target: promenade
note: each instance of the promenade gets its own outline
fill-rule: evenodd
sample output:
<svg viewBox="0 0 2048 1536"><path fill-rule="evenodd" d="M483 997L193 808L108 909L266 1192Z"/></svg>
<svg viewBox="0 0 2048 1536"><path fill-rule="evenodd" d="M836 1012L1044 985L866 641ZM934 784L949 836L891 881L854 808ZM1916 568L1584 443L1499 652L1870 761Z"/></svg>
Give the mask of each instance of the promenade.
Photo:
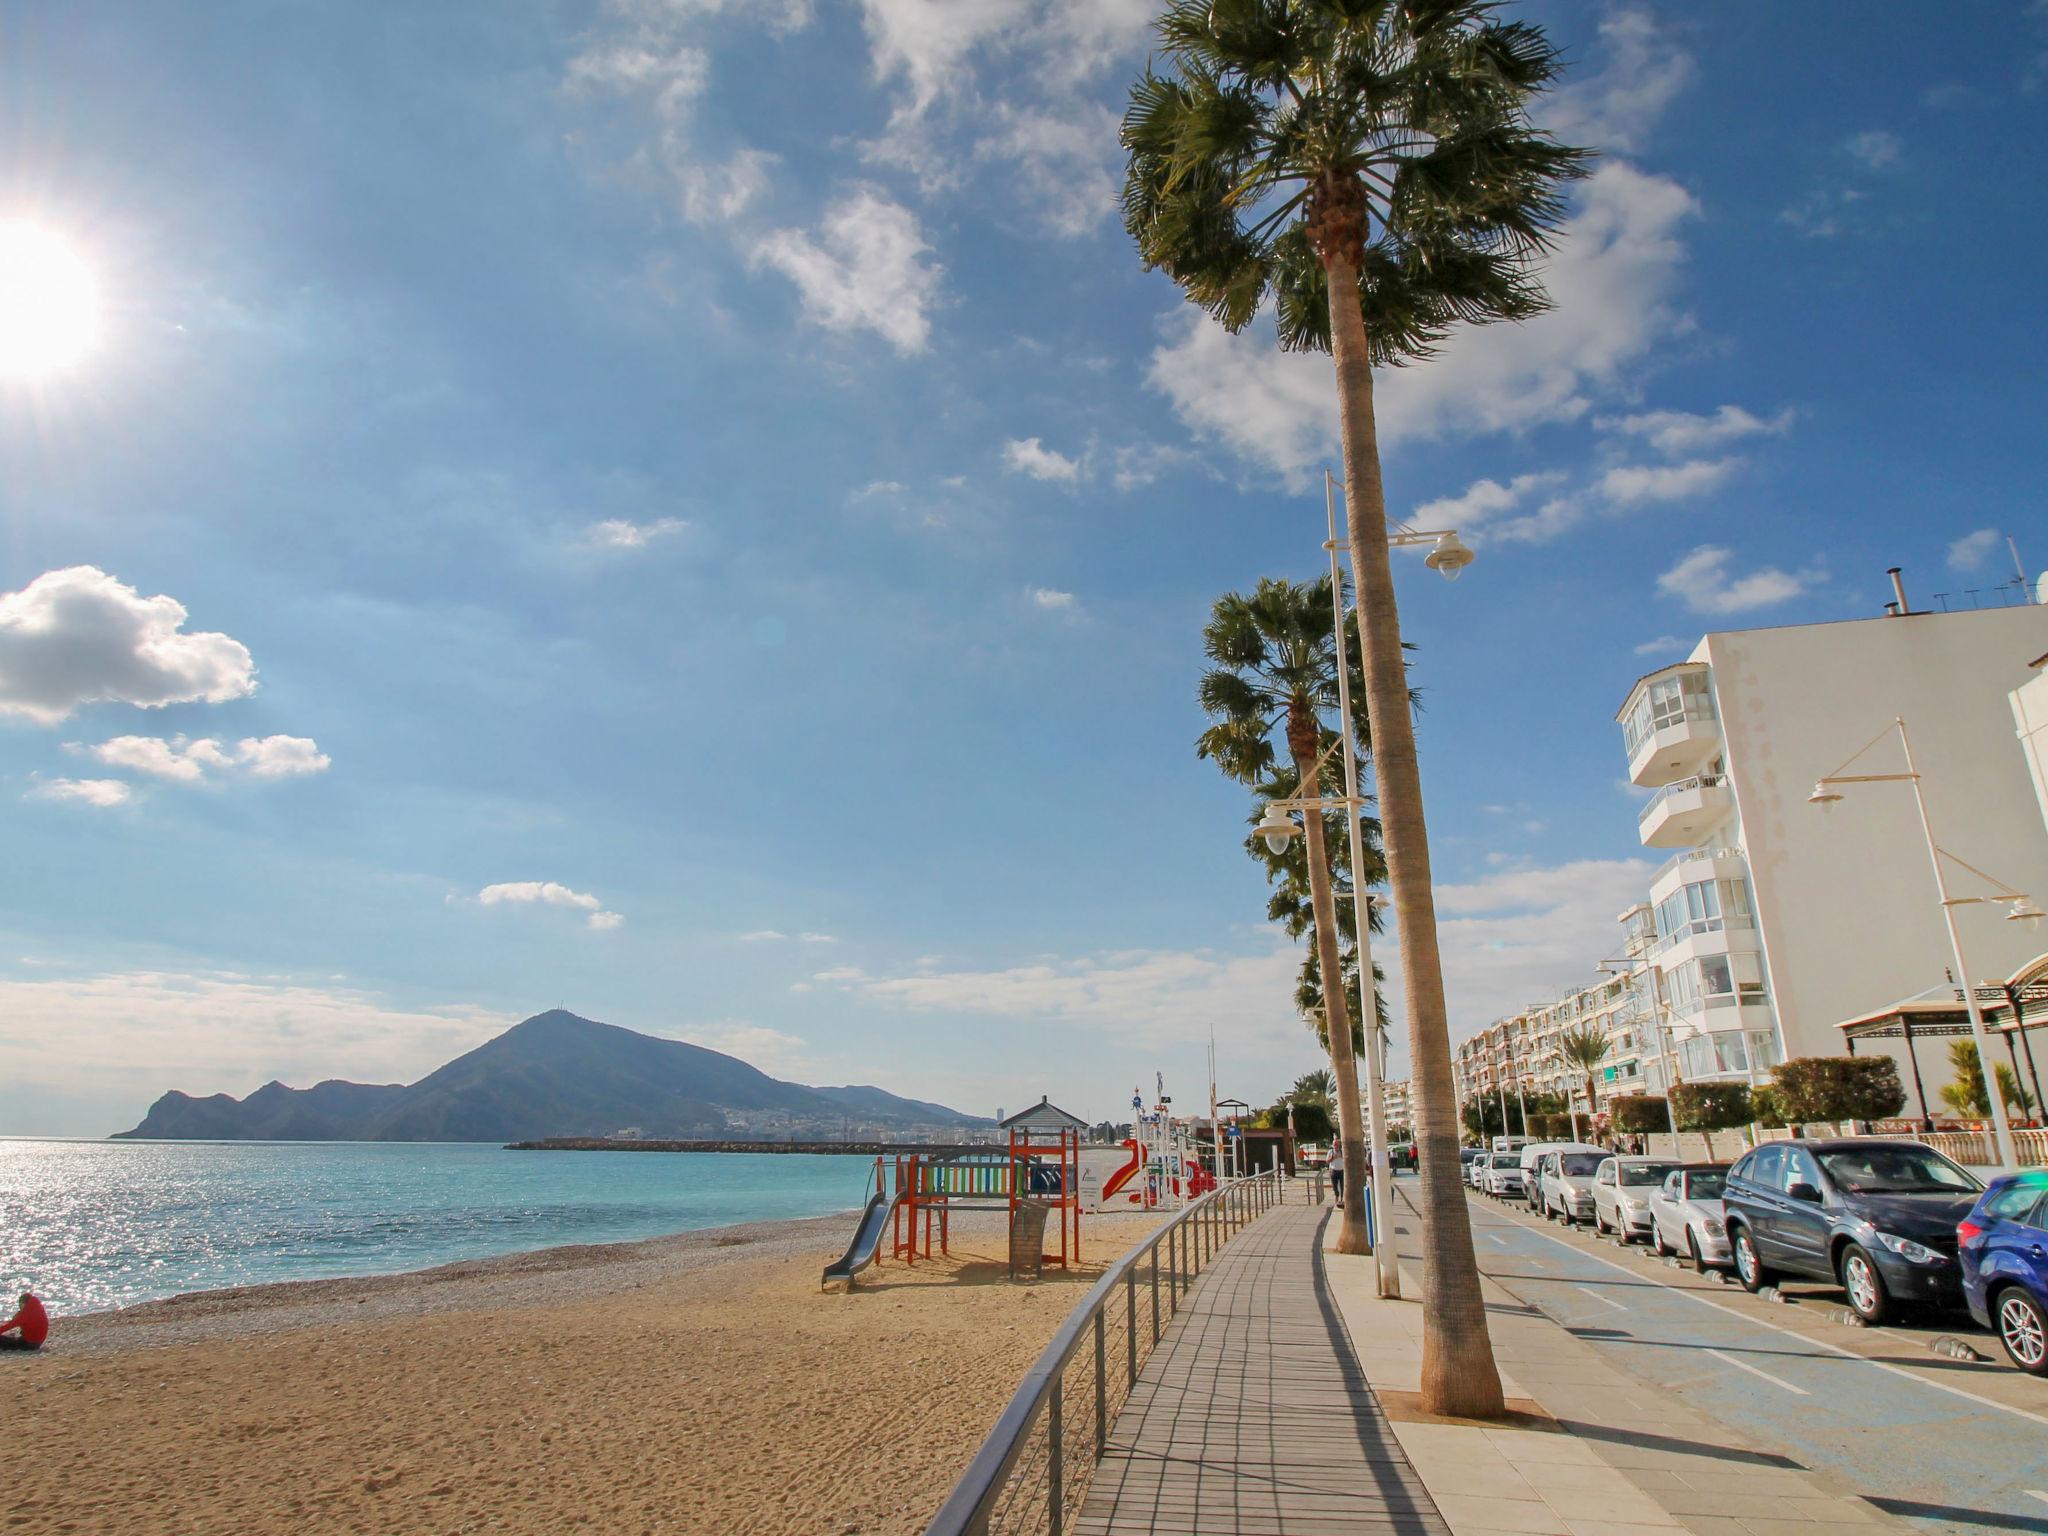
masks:
<svg viewBox="0 0 2048 1536"><path fill-rule="evenodd" d="M1323 1273L1321 1235L1331 1208L1296 1204L1273 1208L1227 1245L1200 1279L1143 1370L1113 1429L1074 1528L1082 1536L1324 1536L1385 1533L1450 1534L1370 1391Z"/></svg>

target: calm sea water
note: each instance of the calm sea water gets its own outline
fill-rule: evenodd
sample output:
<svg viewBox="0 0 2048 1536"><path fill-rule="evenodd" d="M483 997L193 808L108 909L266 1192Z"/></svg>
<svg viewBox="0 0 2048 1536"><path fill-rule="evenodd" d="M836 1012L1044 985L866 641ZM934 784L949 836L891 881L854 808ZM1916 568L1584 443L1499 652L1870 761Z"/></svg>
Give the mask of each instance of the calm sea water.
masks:
<svg viewBox="0 0 2048 1536"><path fill-rule="evenodd" d="M393 1272L554 1245L628 1240L736 1223L812 1216L858 1207L873 1163L856 1155L520 1152L469 1144L101 1142L0 1139L0 1298L31 1286L59 1313L118 1307L194 1289Z"/></svg>

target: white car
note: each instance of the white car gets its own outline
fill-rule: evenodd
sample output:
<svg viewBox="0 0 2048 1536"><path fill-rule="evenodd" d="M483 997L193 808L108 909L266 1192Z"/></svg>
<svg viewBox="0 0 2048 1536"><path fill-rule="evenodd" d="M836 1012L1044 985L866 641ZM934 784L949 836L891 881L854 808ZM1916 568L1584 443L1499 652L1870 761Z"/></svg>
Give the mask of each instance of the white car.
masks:
<svg viewBox="0 0 2048 1536"><path fill-rule="evenodd" d="M1676 1162L1636 1156L1614 1156L1602 1162L1594 1182L1594 1225L1598 1234L1616 1233L1624 1244L1650 1237L1652 1229L1650 1198L1669 1174L1681 1166Z"/></svg>
<svg viewBox="0 0 2048 1536"><path fill-rule="evenodd" d="M1491 1155L1482 1187L1489 1195L1502 1198L1520 1195L1522 1188L1520 1167L1515 1154Z"/></svg>
<svg viewBox="0 0 2048 1536"><path fill-rule="evenodd" d="M1466 1165L1465 1172L1466 1182L1475 1189L1483 1189L1485 1177L1490 1167L1491 1153L1481 1152Z"/></svg>
<svg viewBox="0 0 2048 1536"><path fill-rule="evenodd" d="M1546 1219L1558 1219L1568 1226L1594 1219L1594 1182L1599 1168L1611 1155L1606 1149L1590 1144L1567 1145L1552 1147L1541 1160L1539 1207Z"/></svg>
<svg viewBox="0 0 2048 1536"><path fill-rule="evenodd" d="M1542 1142L1528 1142L1515 1154L1518 1159L1515 1178L1508 1182L1504 1192L1511 1201L1519 1198L1535 1211L1542 1210L1540 1186L1538 1175L1539 1165L1546 1154L1561 1147L1577 1145L1571 1142L1546 1141Z"/></svg>
<svg viewBox="0 0 2048 1536"><path fill-rule="evenodd" d="M1690 1164L1674 1168L1649 1198L1652 1223L1651 1241L1659 1256L1677 1252L1689 1257L1696 1270L1732 1267L1733 1259L1726 1230L1723 1200L1726 1166L1713 1164Z"/></svg>

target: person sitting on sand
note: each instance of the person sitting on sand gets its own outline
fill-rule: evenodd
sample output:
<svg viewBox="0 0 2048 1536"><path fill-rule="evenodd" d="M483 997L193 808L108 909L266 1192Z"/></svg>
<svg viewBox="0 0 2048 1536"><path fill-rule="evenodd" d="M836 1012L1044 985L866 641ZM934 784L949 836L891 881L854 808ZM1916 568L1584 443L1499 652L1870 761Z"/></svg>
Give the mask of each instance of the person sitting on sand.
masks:
<svg viewBox="0 0 2048 1536"><path fill-rule="evenodd" d="M15 1315L0 1325L0 1349L35 1350L40 1348L48 1336L49 1320L47 1312L39 1298L25 1290L19 1298L19 1306Z"/></svg>

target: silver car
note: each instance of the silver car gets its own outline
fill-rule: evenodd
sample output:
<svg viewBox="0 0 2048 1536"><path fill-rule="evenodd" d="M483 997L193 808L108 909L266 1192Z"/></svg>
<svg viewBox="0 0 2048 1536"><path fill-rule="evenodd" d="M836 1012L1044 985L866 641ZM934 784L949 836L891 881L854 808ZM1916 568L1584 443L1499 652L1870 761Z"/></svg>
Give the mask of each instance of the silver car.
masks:
<svg viewBox="0 0 2048 1536"><path fill-rule="evenodd" d="M1649 1201L1652 1194L1679 1165L1675 1161L1636 1156L1613 1156L1602 1162L1594 1180L1594 1225L1598 1234L1616 1233L1624 1244L1651 1237L1652 1223Z"/></svg>
<svg viewBox="0 0 2048 1536"><path fill-rule="evenodd" d="M1611 1155L1605 1149L1590 1145L1567 1145L1547 1151L1540 1164L1540 1208L1546 1219L1558 1219L1568 1226L1594 1219L1594 1185L1599 1168Z"/></svg>
<svg viewBox="0 0 2048 1536"><path fill-rule="evenodd" d="M1481 1152L1465 1166L1466 1182L1475 1189L1483 1189L1485 1176L1490 1166L1491 1153Z"/></svg>
<svg viewBox="0 0 2048 1536"><path fill-rule="evenodd" d="M1699 1272L1732 1266L1733 1258L1727 1235L1723 1202L1726 1168L1716 1164L1692 1164L1674 1168L1650 1197L1653 1245L1659 1255L1685 1254Z"/></svg>

